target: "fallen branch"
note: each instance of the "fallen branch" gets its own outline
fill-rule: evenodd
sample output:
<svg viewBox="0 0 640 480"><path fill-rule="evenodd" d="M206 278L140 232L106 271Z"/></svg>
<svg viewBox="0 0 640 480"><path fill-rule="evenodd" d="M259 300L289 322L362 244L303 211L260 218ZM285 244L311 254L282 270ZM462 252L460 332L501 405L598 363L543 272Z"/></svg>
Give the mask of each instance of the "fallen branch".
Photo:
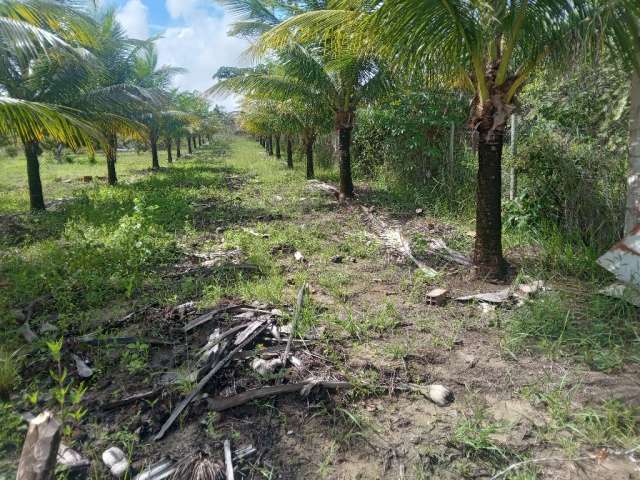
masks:
<svg viewBox="0 0 640 480"><path fill-rule="evenodd" d="M227 480L234 480L234 470L233 466L231 450L230 445L230 440L224 440L223 445L226 470L226 476Z"/></svg>
<svg viewBox="0 0 640 480"><path fill-rule="evenodd" d="M109 344L118 345L124 345L138 343L143 343L155 345L175 345L175 343L162 340L137 337L119 337L97 338L90 336L85 336L81 337L76 337L70 340L73 343L80 343L93 346L111 345Z"/></svg>
<svg viewBox="0 0 640 480"><path fill-rule="evenodd" d="M246 391L234 396L217 398L208 400L209 409L218 412L237 407L257 399L290 393L302 392L305 388L309 389L318 386L328 389L336 390L337 389L349 389L353 386L347 382L336 382L321 381L317 382L310 382L294 383L260 388Z"/></svg>
<svg viewBox="0 0 640 480"><path fill-rule="evenodd" d="M154 438L155 441L161 440L168 430L178 417L211 379L216 373L220 370L241 350L252 341L266 328L267 323L265 320L261 327L257 329L247 338L228 353L223 359L213 366L210 372L200 380L197 385L186 398L181 401L161 428Z"/></svg>
<svg viewBox="0 0 640 480"><path fill-rule="evenodd" d="M307 285L305 282L300 288L297 294L296 307L294 314L291 330L286 346L285 350L282 357L282 364L286 367L287 360L289 356L291 345L297 329L297 325L302 314L303 307L305 294L307 290Z"/></svg>
<svg viewBox="0 0 640 480"><path fill-rule="evenodd" d="M187 323L183 329L185 333L201 325L210 321L218 315L225 312L241 307L238 305L232 304L227 306L216 309L206 313L198 317Z"/></svg>
<svg viewBox="0 0 640 480"><path fill-rule="evenodd" d="M153 389L153 390L137 393L125 398L108 403L102 404L100 408L105 411L112 410L138 401L151 399L157 397L162 391L162 389Z"/></svg>

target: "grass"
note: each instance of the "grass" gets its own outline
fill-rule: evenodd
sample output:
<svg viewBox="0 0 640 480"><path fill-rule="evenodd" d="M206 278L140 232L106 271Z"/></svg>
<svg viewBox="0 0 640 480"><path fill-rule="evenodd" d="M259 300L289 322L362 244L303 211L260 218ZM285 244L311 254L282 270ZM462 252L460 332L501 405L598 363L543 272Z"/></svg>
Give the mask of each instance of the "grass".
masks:
<svg viewBox="0 0 640 480"><path fill-rule="evenodd" d="M350 369L345 360L355 347L366 350L380 343L378 359L400 361L424 343L438 349L453 350L465 330L490 328L473 306L423 310L417 317L412 311L423 306L425 291L447 280L445 274L436 282L406 268L374 269L381 252L380 244L368 234L357 214L346 215L347 208L336 211L332 199L306 188L302 162L292 172L274 159L266 160L251 141L239 138L230 143L220 139L215 146L151 175L148 155L122 154L118 165L121 184L112 188L99 181L80 183L79 176L104 176L104 159L98 156L96 165L79 155L70 163L43 162L43 179L46 199L66 198L53 209L38 215L26 214L28 207L23 159L0 159L8 174L0 178L0 221L6 223L0 242L0 342L0 396L21 386L33 400L27 408L44 406L52 363L45 341L87 333L110 334L103 324L144 305L173 306L194 299L203 310L227 298L270 303L282 307L293 304L297 290L305 281L331 301L305 304L299 327L301 335L317 326L323 353L356 387L346 395L351 409L333 412L333 447L317 470L330 477L336 455L374 432L358 418L356 401L383 393L386 379L377 369ZM553 280L555 275L573 275L593 282L573 291L556 290L504 315L504 347L513 354L532 348L554 359L569 357L605 371L620 369L626 362L640 360L640 344L634 308L592 293L602 278L591 274L584 248L563 245L560 237L547 236L536 244L525 234L509 232L504 243L513 248L533 245L544 250L542 257L522 264L526 274ZM636 411L614 403L574 410L568 392L531 389L523 394L549 412L553 424L540 434L551 441L558 432L568 431L570 438L563 446L569 450L590 441L610 445L629 445L638 439ZM462 477L472 472L474 463L496 467L515 455L493 438L504 429L481 410L454 421L450 442L465 454L457 466ZM153 344L140 343L124 347L95 348L91 352L91 367L102 377L116 367L143 384L152 373ZM435 201L429 213L455 222L449 246L467 251L471 245L468 209L462 191L451 205ZM212 268L205 274L172 275L195 252L203 254L239 250L242 262L254 267L249 270ZM433 197L415 190L405 199L401 190L377 183L363 198L401 214L427 205ZM41 296L45 305L31 321L35 330L43 321L52 322L61 330L23 347L14 310ZM22 346L30 364L43 366L41 372L22 382L12 353ZM15 418L7 413L0 421L0 448L14 443ZM397 287L400 297L371 296L371 275ZM130 449L138 439L112 433L108 439ZM0 403L10 413L29 404L14 394L10 403ZM420 340L409 338L401 327L408 321L415 324ZM419 235L412 238L417 255L424 249L427 240ZM212 438L222 435L209 418L206 428ZM174 386L175 391L182 394L192 387L190 380ZM522 472L510 478L535 479L536 471ZM295 262L295 251L303 253L306 262ZM344 257L342 265L331 261L336 255ZM85 386L95 388L95 380L89 379Z"/></svg>
<svg viewBox="0 0 640 480"><path fill-rule="evenodd" d="M610 371L621 368L625 362L640 362L640 328L637 323L637 309L623 301L580 289L570 291L554 291L526 303L524 307L516 310L508 321L504 344L505 348L513 353L533 346L551 358L570 356L579 359L591 367L599 370Z"/></svg>

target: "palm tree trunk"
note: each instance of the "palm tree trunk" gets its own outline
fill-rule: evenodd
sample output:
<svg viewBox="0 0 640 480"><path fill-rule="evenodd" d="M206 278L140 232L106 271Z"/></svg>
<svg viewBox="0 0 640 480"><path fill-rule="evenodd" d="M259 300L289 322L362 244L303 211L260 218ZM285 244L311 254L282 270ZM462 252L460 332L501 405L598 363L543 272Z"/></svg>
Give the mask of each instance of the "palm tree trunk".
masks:
<svg viewBox="0 0 640 480"><path fill-rule="evenodd" d="M23 141L25 154L27 162L28 181L30 201L30 207L32 211L41 211L45 210L45 206L41 180L40 175L38 155L39 155L39 143L35 141Z"/></svg>
<svg viewBox="0 0 640 480"><path fill-rule="evenodd" d="M176 155L177 159L180 159L181 157L181 137L177 137L176 140Z"/></svg>
<svg viewBox="0 0 640 480"><path fill-rule="evenodd" d="M107 136L108 144L106 148L107 172L108 185L115 186L117 183L116 162L117 158L117 134L108 134Z"/></svg>
<svg viewBox="0 0 640 480"><path fill-rule="evenodd" d="M339 129L340 171L340 193L347 197L352 197L354 192L351 168L351 158L350 154L352 127L343 127Z"/></svg>
<svg viewBox="0 0 640 480"><path fill-rule="evenodd" d="M631 82L631 101L630 118L628 163L629 164L627 202L625 218L625 236L631 234L632 230L640 223L640 75L634 71Z"/></svg>
<svg viewBox="0 0 640 480"><path fill-rule="evenodd" d="M287 157L287 167L290 169L294 169L293 160L292 142L290 134L287 137L286 153Z"/></svg>
<svg viewBox="0 0 640 480"><path fill-rule="evenodd" d="M173 163L172 150L172 140L169 136L168 138L167 136L166 141L167 155L168 159L168 163Z"/></svg>
<svg viewBox="0 0 640 480"><path fill-rule="evenodd" d="M158 154L158 149L157 142L158 138L156 133L152 131L150 134L150 143L152 158L152 170L156 171L160 169Z"/></svg>
<svg viewBox="0 0 640 480"><path fill-rule="evenodd" d="M314 135L309 135L305 138L306 160L306 179L313 179L315 175L314 172L314 162L313 153Z"/></svg>
<svg viewBox="0 0 640 480"><path fill-rule="evenodd" d="M477 200L476 217L476 234L474 260L478 274L485 277L502 278L506 272L506 264L502 252L502 233L501 200L502 189L501 168L503 141L503 132L496 130L492 134L480 133L478 148Z"/></svg>
<svg viewBox="0 0 640 480"><path fill-rule="evenodd" d="M276 157L277 159L281 159L281 151L280 138L280 134L276 134L275 137L275 151Z"/></svg>
<svg viewBox="0 0 640 480"><path fill-rule="evenodd" d="M192 147L191 136L188 135L187 137L188 143L188 153L190 156L193 152L192 151Z"/></svg>

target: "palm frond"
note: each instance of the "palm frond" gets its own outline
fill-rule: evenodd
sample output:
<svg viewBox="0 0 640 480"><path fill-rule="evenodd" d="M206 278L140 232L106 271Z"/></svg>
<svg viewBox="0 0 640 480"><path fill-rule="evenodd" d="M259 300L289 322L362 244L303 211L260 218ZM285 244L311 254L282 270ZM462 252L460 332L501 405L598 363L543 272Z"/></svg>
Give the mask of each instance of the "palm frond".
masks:
<svg viewBox="0 0 640 480"><path fill-rule="evenodd" d="M102 134L90 123L83 119L81 113L67 108L52 105L26 101L13 98L0 96L0 135L19 138L25 141L40 141L47 137L50 137L73 148L84 146L91 147L95 139L104 141Z"/></svg>

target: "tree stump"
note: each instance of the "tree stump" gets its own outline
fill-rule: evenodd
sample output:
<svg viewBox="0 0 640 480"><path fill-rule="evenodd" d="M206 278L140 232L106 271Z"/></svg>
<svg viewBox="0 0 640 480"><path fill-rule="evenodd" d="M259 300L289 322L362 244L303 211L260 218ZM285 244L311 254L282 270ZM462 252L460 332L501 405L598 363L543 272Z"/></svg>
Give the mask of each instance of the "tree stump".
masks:
<svg viewBox="0 0 640 480"><path fill-rule="evenodd" d="M50 480L54 479L57 455L61 438L61 425L53 416L50 412L46 411L30 421L28 430L23 447L20 459L16 480Z"/></svg>

